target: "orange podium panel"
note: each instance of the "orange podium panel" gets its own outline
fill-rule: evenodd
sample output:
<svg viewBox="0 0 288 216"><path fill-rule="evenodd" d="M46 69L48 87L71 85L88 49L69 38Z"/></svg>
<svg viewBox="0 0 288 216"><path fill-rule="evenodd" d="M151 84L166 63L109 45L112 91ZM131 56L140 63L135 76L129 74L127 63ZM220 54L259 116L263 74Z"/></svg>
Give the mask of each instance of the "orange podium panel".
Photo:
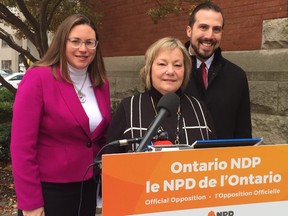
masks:
<svg viewBox="0 0 288 216"><path fill-rule="evenodd" d="M103 203L103 216L146 215L178 215L220 216L250 216L254 215L269 216L273 215L282 216L287 216L288 212L288 145L264 145L262 146L236 147L170 151L133 153L104 155L102 159Z"/></svg>

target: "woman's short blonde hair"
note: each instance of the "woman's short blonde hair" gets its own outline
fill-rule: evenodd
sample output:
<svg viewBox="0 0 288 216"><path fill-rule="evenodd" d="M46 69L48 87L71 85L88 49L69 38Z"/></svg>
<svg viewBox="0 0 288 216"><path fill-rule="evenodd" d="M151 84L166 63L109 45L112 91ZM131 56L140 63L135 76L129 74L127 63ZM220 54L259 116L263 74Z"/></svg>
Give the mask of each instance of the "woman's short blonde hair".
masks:
<svg viewBox="0 0 288 216"><path fill-rule="evenodd" d="M151 71L152 65L155 59L158 55L160 51L161 50L166 49L170 49L179 48L183 55L184 63L184 75L183 82L181 86L182 89L184 89L188 83L189 81L191 70L192 63L191 62L191 58L187 50L180 40L176 38L170 37L167 37L160 39L153 43L147 50L145 54L145 63L144 67L140 70L140 75L145 85L146 89L150 90L152 85L151 75Z"/></svg>

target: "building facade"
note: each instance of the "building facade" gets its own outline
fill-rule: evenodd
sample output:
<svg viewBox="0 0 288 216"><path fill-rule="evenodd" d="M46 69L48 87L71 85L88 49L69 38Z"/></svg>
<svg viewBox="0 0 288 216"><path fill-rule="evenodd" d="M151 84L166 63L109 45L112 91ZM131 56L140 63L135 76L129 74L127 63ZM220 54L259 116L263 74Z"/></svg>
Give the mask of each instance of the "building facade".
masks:
<svg viewBox="0 0 288 216"><path fill-rule="evenodd" d="M108 1L102 0L100 6L95 10L104 12L104 18L100 27L101 38L103 53L105 57L122 56L128 56L143 55L149 45L161 37L170 36L177 37L183 42L187 42L186 30L189 20L189 14L183 14L175 15L171 14L163 20L159 20L158 24L154 24L152 20L147 14L149 9L157 6L157 0L112 0ZM261 1L257 0L214 0L220 6L224 15L225 23L221 48L225 51L241 51L258 50L262 49L262 40L263 22L288 17L288 0L265 0Z"/></svg>
<svg viewBox="0 0 288 216"><path fill-rule="evenodd" d="M237 64L246 71L249 83L251 103L253 133L253 137L263 137L265 143L269 144L282 143L288 143L288 36L288 0L266 0L262 1L256 0L214 0L222 9L224 15L225 23L221 47L226 58ZM183 43L187 41L186 28L189 19L187 14L171 15L155 24L147 14L148 9L157 6L157 0L115 0L107 1L103 0L101 7L96 9L104 12L104 18L102 23L99 27L101 44L110 81L112 101L120 99L130 94L143 90L143 86L139 76L139 71L144 63L144 54L149 45L161 37L170 36L179 38Z"/></svg>
<svg viewBox="0 0 288 216"><path fill-rule="evenodd" d="M8 45L4 40L0 39L0 69L5 69L10 70L15 72L19 71L19 66L18 55L19 55L15 50L11 49ZM12 34L13 32L12 30L6 27L0 23L0 27L4 29ZM16 42L19 43L19 41Z"/></svg>
<svg viewBox="0 0 288 216"><path fill-rule="evenodd" d="M10 70L14 72L23 72L27 71L23 63L19 57L19 53L15 50L9 47L5 40L0 39L0 69L5 69ZM7 32L12 36L15 43L25 49L30 51L35 57L39 56L36 47L28 40L24 38L18 39L15 35L15 30L14 30L10 27L6 26L1 23L0 24L0 28L5 30ZM17 13L15 9L13 13Z"/></svg>

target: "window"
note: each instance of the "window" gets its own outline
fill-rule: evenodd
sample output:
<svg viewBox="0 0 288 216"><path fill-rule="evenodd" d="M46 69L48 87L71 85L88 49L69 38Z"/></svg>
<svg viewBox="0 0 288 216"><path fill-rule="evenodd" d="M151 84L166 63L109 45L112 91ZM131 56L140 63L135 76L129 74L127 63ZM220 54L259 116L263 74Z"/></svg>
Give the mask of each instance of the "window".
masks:
<svg viewBox="0 0 288 216"><path fill-rule="evenodd" d="M22 80L22 79L24 75L25 74L19 74L21 75L16 75L9 80L11 81Z"/></svg>
<svg viewBox="0 0 288 216"><path fill-rule="evenodd" d="M1 40L2 42L1 47L3 48L7 48L8 46L7 42L3 40Z"/></svg>
<svg viewBox="0 0 288 216"><path fill-rule="evenodd" d="M2 60L1 63L1 68L4 69L10 69L11 71L12 65L12 60Z"/></svg>

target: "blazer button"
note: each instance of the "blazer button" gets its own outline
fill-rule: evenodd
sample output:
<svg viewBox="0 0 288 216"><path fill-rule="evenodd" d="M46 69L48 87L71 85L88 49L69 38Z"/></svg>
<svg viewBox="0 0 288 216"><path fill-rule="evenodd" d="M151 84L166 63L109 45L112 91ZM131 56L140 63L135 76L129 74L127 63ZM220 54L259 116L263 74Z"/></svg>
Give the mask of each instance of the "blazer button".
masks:
<svg viewBox="0 0 288 216"><path fill-rule="evenodd" d="M89 142L85 145L89 148L92 146L92 142Z"/></svg>

